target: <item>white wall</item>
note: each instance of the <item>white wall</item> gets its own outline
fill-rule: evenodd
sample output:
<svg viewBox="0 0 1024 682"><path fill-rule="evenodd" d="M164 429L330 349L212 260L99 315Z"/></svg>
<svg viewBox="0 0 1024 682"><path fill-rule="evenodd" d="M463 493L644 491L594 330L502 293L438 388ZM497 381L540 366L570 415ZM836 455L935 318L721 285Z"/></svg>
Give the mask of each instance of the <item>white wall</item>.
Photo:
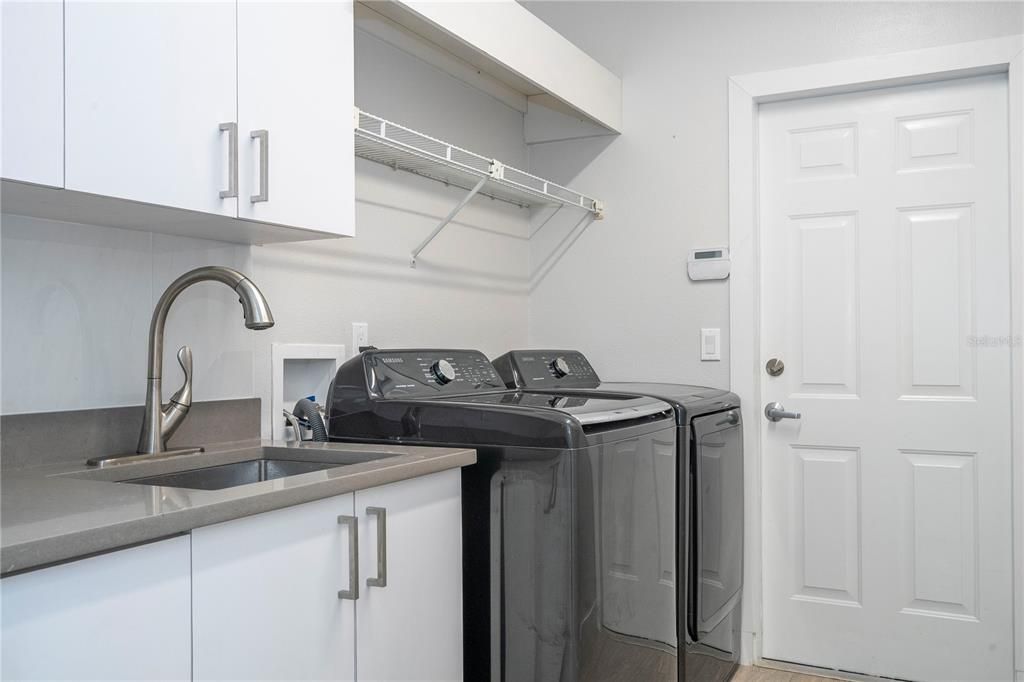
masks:
<svg viewBox="0 0 1024 682"><path fill-rule="evenodd" d="M0 388L0 408L4 414L142 404L145 393L149 323L154 305L167 284L186 271L202 265L222 264L247 272L251 269L250 247L105 227L54 222L4 214L0 220L2 248L2 384ZM166 326L164 372L166 397L175 390L183 377L173 356L180 345L191 345L194 362L194 400L247 397L253 396L253 346L256 333L245 329L236 295L221 283L202 283L183 292L171 309Z"/></svg>
<svg viewBox="0 0 1024 682"><path fill-rule="evenodd" d="M343 343L351 354L351 322L369 322L369 342L379 347L470 347L494 355L527 340L528 291L526 286L528 210L484 198L475 198L420 256L415 270L409 267L409 253L467 192L357 158L356 175L356 238L344 240L265 246L253 250L254 279L271 302L278 325L264 333L270 342ZM472 150L522 167L527 164L521 113L371 36L356 30L356 105L364 110ZM256 390L264 400L264 433L269 432L270 344L257 345Z"/></svg>
<svg viewBox="0 0 1024 682"><path fill-rule="evenodd" d="M624 129L620 137L532 145L530 149L530 170L593 195L606 202L607 219L590 227L530 295L530 343L536 346L577 347L587 352L604 378L673 380L728 386L728 283L691 283L684 267L690 248L728 245L727 78L733 75L918 48L1024 32L1024 5L1017 3L811 3L553 2L525 2L524 5L623 79ZM699 328L721 327L724 360L712 363L699 361ZM547 226L545 238L533 242L533 268L549 252L551 245L569 226Z"/></svg>
<svg viewBox="0 0 1024 682"><path fill-rule="evenodd" d="M148 325L155 301L168 283L191 267L224 263L248 273L268 298L277 323L271 331L246 331L236 297L219 284L201 284L185 292L173 307L166 327L165 396L173 391L180 375L173 355L179 344L190 343L195 356L195 400L258 396L264 401L264 434L270 434L270 348L272 342L351 344L351 322L369 322L371 343L380 346L467 346L495 354L526 342L528 295L526 282L528 210L483 198L473 201L421 256L416 270L409 268L408 254L465 193L461 190L359 160L356 177L356 239L251 248L98 226L65 224L4 215L0 235L2 262L2 376L0 410L11 413L141 404L144 398ZM521 113L371 36L356 31L356 102L368 111L524 168L527 162ZM348 119L339 121L337 134L347 134Z"/></svg>

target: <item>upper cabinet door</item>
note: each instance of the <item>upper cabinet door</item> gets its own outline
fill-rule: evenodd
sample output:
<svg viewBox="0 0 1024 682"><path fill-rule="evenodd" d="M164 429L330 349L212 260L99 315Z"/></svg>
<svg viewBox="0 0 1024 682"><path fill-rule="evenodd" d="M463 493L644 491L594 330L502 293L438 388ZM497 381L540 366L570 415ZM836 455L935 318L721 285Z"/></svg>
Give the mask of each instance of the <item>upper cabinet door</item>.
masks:
<svg viewBox="0 0 1024 682"><path fill-rule="evenodd" d="M217 0L198 2L107 2L82 0L65 4L66 188L75 190L210 213L237 215L237 199L228 196L231 163L229 131L221 131L221 124L236 122L236 3Z"/></svg>
<svg viewBox="0 0 1024 682"><path fill-rule="evenodd" d="M239 217L349 236L354 234L353 40L353 10L351 1L325 2L255 2L241 0L238 5L238 77L240 186Z"/></svg>
<svg viewBox="0 0 1024 682"><path fill-rule="evenodd" d="M0 6L2 29L2 136L2 177L57 187L62 186L64 178L63 63L63 3L59 0L3 0Z"/></svg>

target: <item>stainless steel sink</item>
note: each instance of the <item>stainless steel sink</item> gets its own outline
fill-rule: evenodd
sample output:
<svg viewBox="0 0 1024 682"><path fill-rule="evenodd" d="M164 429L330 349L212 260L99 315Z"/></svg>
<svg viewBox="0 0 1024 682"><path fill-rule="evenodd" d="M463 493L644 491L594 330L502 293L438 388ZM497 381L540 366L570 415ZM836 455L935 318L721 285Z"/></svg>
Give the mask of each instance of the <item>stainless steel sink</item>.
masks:
<svg viewBox="0 0 1024 682"><path fill-rule="evenodd" d="M252 459L232 463L119 481L125 483L205 490L216 490L345 466L336 462L323 462L277 459Z"/></svg>

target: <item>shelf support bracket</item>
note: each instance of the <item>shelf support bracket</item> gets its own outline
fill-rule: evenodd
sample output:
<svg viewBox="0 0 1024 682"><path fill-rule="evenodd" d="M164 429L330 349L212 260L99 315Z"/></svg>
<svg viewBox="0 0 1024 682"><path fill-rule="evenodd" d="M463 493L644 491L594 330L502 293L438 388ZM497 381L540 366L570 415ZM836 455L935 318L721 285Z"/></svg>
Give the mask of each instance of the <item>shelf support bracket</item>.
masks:
<svg viewBox="0 0 1024 682"><path fill-rule="evenodd" d="M485 176L481 178L473 188L452 210L437 226L411 253L411 260L410 267L415 269L418 256L457 215L472 199L483 187L489 178Z"/></svg>

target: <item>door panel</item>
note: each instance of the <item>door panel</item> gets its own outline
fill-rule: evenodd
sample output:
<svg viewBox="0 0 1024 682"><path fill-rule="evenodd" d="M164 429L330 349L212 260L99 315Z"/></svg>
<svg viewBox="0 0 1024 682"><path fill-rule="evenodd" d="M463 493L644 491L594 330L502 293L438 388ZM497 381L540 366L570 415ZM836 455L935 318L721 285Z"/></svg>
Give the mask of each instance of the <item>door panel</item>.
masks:
<svg viewBox="0 0 1024 682"><path fill-rule="evenodd" d="M360 519L360 572L361 580L356 638L359 680L373 681L418 679L440 681L463 680L462 611L462 545L461 470L456 469L355 492L356 512ZM378 561L384 557L384 584Z"/></svg>
<svg viewBox="0 0 1024 682"><path fill-rule="evenodd" d="M227 134L219 129L221 123L236 121L236 74L235 1L213 0L206 2L106 2L91 0L65 3L66 188L75 190L235 217L238 205L233 197L222 198L219 193L228 187L229 162Z"/></svg>
<svg viewBox="0 0 1024 682"><path fill-rule="evenodd" d="M762 105L760 112L762 363L775 356L787 364L782 376L764 376L762 402L781 401L802 420L762 421L764 545L764 657L906 679L1009 679L1012 675L1012 611L1007 107L1005 75L983 77Z"/></svg>
<svg viewBox="0 0 1024 682"><path fill-rule="evenodd" d="M354 232L354 140L351 130L353 106L353 6L351 1L247 2L238 2L239 217L351 236ZM261 178L261 154L266 154L266 178ZM265 142L251 136L253 131L266 130ZM265 201L251 201L265 189Z"/></svg>
<svg viewBox="0 0 1024 682"><path fill-rule="evenodd" d="M59 0L3 0L0 4L2 35L0 46L2 53L2 98L2 155L0 173L2 177L62 188L64 181L64 108L63 21L64 3Z"/></svg>
<svg viewBox="0 0 1024 682"><path fill-rule="evenodd" d="M352 517L354 498L350 493L192 530L192 570L193 680L355 680L356 601L339 598L339 591L353 588L349 567L352 539L340 516Z"/></svg>
<svg viewBox="0 0 1024 682"><path fill-rule="evenodd" d="M165 680L190 680L190 552L188 536L179 536L7 577L0 581L0 596L3 602L0 656L3 680Z"/></svg>

